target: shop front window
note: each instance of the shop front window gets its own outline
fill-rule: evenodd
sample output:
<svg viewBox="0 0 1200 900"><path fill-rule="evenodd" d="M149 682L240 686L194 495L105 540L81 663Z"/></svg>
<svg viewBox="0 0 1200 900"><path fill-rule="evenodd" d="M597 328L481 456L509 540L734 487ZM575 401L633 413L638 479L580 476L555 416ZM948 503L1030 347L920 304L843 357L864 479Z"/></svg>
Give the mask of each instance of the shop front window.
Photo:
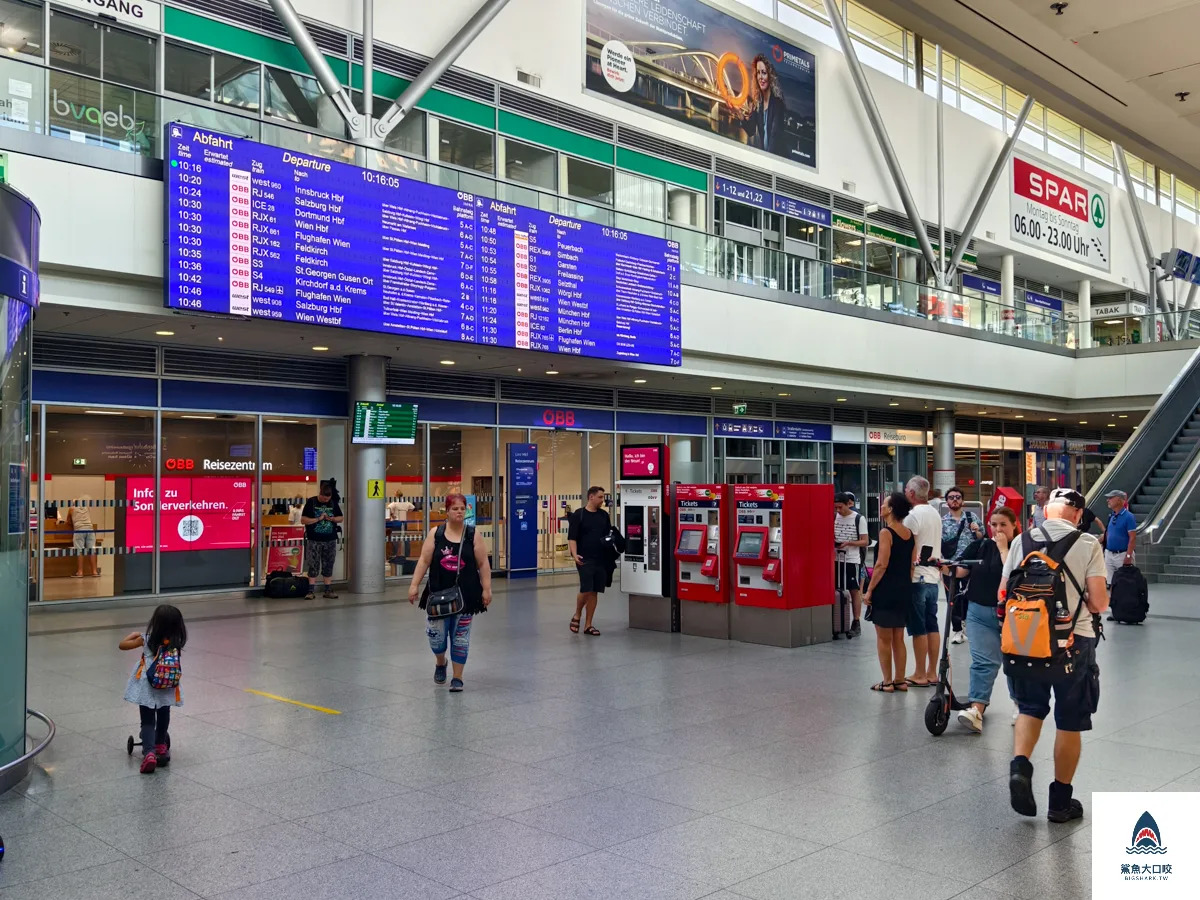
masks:
<svg viewBox="0 0 1200 900"><path fill-rule="evenodd" d="M539 506L539 566L543 569L553 570L573 567L574 563L569 554L567 541L568 515L583 504L582 447L584 436L581 432L533 430L530 441L538 446L539 471L538 480Z"/></svg>
<svg viewBox="0 0 1200 900"><path fill-rule="evenodd" d="M414 445L387 445L386 450L386 511L383 537L386 542L387 574L394 576L412 575L423 545L425 510L430 509L431 526L444 522L442 499L461 480L457 441L443 426L419 424ZM437 462L429 476L429 500L426 496L426 429L430 429L431 445Z"/></svg>
<svg viewBox="0 0 1200 900"><path fill-rule="evenodd" d="M708 478L705 451L708 443L705 438L697 436L668 436L667 440L670 451L670 471L672 480L687 484L699 484L706 483Z"/></svg>
<svg viewBox="0 0 1200 900"><path fill-rule="evenodd" d="M44 70L13 59L0 57L0 126L35 133L43 133L44 124L43 113L45 106L45 81ZM4 32L0 28L0 40Z"/></svg>
<svg viewBox="0 0 1200 900"><path fill-rule="evenodd" d="M153 542L155 457L155 416L149 411L50 407L45 419L45 463L42 475L41 508L36 511L44 542L42 599L46 601L107 598L150 593L153 589Z"/></svg>
<svg viewBox="0 0 1200 900"><path fill-rule="evenodd" d="M161 427L161 496L157 501L159 536L159 582L161 593L246 587L254 583L257 471L256 418L206 413L163 412ZM135 526L140 534L150 534L151 540L146 552L153 547L154 510L139 510ZM126 484L127 494L154 497L153 477Z"/></svg>
<svg viewBox="0 0 1200 900"><path fill-rule="evenodd" d="M318 493L318 420L266 418L262 425L263 463L261 497L259 504L259 562L255 568L266 574L277 571L300 573L304 571L304 527L301 523L301 514L307 498Z"/></svg>
<svg viewBox="0 0 1200 900"><path fill-rule="evenodd" d="M496 486L494 468L495 430L488 427L458 427L446 425L430 425L430 491L431 527L445 520L445 496L450 493L463 493L467 498L467 515L474 515L476 528L494 564L496 545Z"/></svg>
<svg viewBox="0 0 1200 900"><path fill-rule="evenodd" d="M62 72L51 70L49 74L50 92L50 133L55 136L116 150L137 153L149 157L154 156L159 133L158 99L155 95Z"/></svg>

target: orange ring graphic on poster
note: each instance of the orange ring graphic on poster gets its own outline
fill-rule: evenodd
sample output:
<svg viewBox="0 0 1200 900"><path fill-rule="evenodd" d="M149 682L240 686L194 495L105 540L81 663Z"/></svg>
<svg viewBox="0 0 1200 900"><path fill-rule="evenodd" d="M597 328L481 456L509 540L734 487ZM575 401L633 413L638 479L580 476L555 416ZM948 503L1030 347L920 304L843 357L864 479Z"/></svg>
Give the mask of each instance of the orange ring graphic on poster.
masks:
<svg viewBox="0 0 1200 900"><path fill-rule="evenodd" d="M745 105L750 93L750 82L747 68L744 63L736 53L730 52L724 52L720 57L717 63L717 85L720 96L732 109L739 110ZM730 63L735 63L741 78L741 89L736 95L731 93L725 77L725 67Z"/></svg>

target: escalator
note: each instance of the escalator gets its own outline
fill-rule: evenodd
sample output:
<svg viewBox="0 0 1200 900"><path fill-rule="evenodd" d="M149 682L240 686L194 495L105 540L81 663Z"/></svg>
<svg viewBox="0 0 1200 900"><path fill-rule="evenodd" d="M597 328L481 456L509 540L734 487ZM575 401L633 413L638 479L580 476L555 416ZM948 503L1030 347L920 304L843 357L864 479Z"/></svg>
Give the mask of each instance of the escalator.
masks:
<svg viewBox="0 0 1200 900"><path fill-rule="evenodd" d="M1129 494L1131 510L1139 522L1138 563L1150 580L1162 580L1174 573L1200 584L1200 491L1194 490L1200 481L1200 350L1195 351L1131 437L1087 494L1088 506L1103 521L1107 521L1108 511L1104 494L1119 489ZM1181 553L1195 561L1185 571L1175 573L1178 564L1174 558Z"/></svg>

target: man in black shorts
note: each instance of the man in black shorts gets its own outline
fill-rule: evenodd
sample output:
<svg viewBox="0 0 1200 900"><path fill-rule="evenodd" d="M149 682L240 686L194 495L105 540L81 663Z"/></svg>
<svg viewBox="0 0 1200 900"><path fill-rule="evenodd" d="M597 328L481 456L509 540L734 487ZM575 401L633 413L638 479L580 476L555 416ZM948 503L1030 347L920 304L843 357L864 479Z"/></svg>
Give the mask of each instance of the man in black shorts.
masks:
<svg viewBox="0 0 1200 900"><path fill-rule="evenodd" d="M604 592L608 581L608 545L606 539L611 527L610 517L603 507L605 488L592 486L588 491L586 505L574 511L569 518L568 541L570 553L576 561L580 584L575 615L570 622L570 628L573 633L579 633L581 615L586 608L585 634L598 637L600 633L592 624L598 601L598 594Z"/></svg>

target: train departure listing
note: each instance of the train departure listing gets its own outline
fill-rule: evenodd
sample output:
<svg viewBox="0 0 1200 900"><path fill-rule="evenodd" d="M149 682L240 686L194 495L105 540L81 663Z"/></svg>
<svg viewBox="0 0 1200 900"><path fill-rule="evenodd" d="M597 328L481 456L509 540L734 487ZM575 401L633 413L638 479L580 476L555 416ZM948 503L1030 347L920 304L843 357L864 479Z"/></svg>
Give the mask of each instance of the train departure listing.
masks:
<svg viewBox="0 0 1200 900"><path fill-rule="evenodd" d="M671 366L680 366L680 246L675 242L579 220L173 123L169 128L167 184L167 303L168 307Z"/></svg>

